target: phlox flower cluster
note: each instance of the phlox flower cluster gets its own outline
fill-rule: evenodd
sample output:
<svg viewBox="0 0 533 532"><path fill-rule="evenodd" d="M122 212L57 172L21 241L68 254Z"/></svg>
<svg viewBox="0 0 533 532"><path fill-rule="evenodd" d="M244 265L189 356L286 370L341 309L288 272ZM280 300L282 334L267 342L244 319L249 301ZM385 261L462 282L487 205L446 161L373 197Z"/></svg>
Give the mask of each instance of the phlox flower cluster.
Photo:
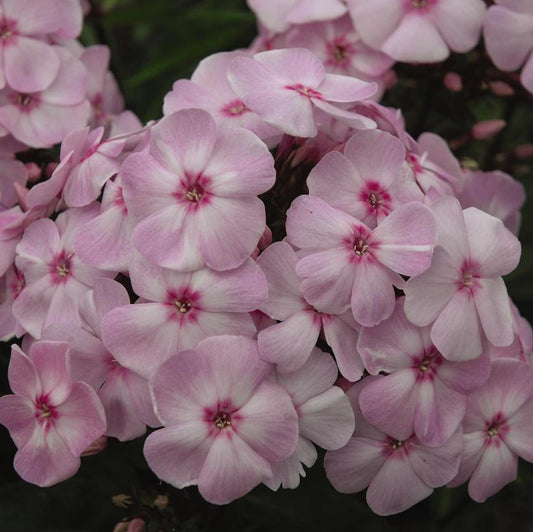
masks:
<svg viewBox="0 0 533 532"><path fill-rule="evenodd" d="M262 483L273 490L297 487L324 448L326 476L337 490L347 493L365 491L370 509L383 516L403 511L430 495L435 488L466 483L472 499L482 502L516 477L518 458L533 461L533 409L532 330L510 299L503 278L517 267L521 253L518 233L524 188L507 173L464 170L441 137L428 132L415 139L406 131L401 111L376 103L390 81L393 61L434 62L476 46L486 9L482 0L334 0L248 1L259 17L262 33L249 49L212 55L201 62L190 80L178 80L164 99L163 117L144 126L124 106L108 67L110 51L100 46L84 49L74 41L81 28L81 3L46 0L51 18L40 18L36 0L23 12L14 0L0 0L2 44L0 123L4 129L0 169L0 338L14 340L8 378L13 393L0 398L0 420L9 430L18 449L13 466L23 479L44 487L71 477L102 436L126 441L145 436L144 456L157 477L179 489L194 485L209 503L228 504ZM14 155L28 147L46 147L61 142L59 160L48 176L34 176ZM304 177L280 210L271 198L300 177Z"/></svg>

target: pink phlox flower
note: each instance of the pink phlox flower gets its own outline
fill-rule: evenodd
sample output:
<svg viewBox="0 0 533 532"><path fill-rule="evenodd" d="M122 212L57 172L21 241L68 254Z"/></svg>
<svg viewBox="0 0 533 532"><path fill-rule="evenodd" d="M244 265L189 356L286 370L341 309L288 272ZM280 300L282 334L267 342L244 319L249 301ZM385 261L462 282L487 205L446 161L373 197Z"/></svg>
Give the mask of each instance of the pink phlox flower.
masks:
<svg viewBox="0 0 533 532"><path fill-rule="evenodd" d="M86 73L83 64L62 47L54 46L53 50L61 60L59 70L51 83L43 91L35 91L19 92L9 87L0 92L0 122L15 138L33 148L45 148L62 141L69 132L85 126L89 117L90 105L86 97Z"/></svg>
<svg viewBox="0 0 533 532"><path fill-rule="evenodd" d="M15 159L14 153L0 151L0 206L7 208L13 207L18 202L18 198L14 184L25 187L28 177L28 171L23 163Z"/></svg>
<svg viewBox="0 0 533 532"><path fill-rule="evenodd" d="M355 127L362 128L375 128L375 122L354 112L347 111L336 104L341 103L353 103L370 97L377 91L377 85L351 77L334 74L327 74L324 65L311 51L303 47L263 52L251 57L236 57L228 68L228 79L233 89L245 104L249 108L267 122L287 134L299 137L314 137L317 133L316 115L323 113L333 116Z"/></svg>
<svg viewBox="0 0 533 532"><path fill-rule="evenodd" d="M483 502L517 477L518 457L533 463L533 425L531 421L533 414L533 375L531 367L515 360L502 360L493 361L491 377L487 383L469 396L467 410L463 424L464 434L464 448L458 474L450 485L455 487L469 479L468 490L470 497L478 502Z"/></svg>
<svg viewBox="0 0 533 532"><path fill-rule="evenodd" d="M414 433L424 445L437 446L444 444L459 428L464 417L468 394L480 386L490 377L490 357L486 354L468 362L451 362L446 360L432 344L429 327L421 328L412 325L407 319L403 310L404 298L400 298L391 317L374 327L362 329L357 347L368 371L374 375L384 372L387 376L381 379L377 379L364 388L359 399L361 409L366 419L376 427L399 440L405 440Z"/></svg>
<svg viewBox="0 0 533 532"><path fill-rule="evenodd" d="M116 282L108 279L100 279L95 283L94 288L81 299L79 309L83 326L68 324L52 324L43 330L43 339L69 342L71 356L72 379L87 382L97 393L104 408L107 420L105 435L115 437L124 442L144 435L147 425L154 427L160 425L154 413L146 379L119 364L104 346L101 340L101 323L105 315L113 309L129 303L129 297L124 287Z"/></svg>
<svg viewBox="0 0 533 532"><path fill-rule="evenodd" d="M113 277L117 272L103 272L84 264L74 252L73 237L79 227L96 216L98 211L97 203L81 209L71 209L59 215L56 221L45 219L36 220L26 230L17 248L16 264L26 278L26 285L13 305L13 313L21 325L36 339L40 338L42 328L52 323L66 323L79 324L78 302L81 298L93 285L98 277Z"/></svg>
<svg viewBox="0 0 533 532"><path fill-rule="evenodd" d="M418 63L432 63L444 61L450 55L450 49L456 52L463 53L472 50L479 41L486 5L482 0L348 0L348 6L356 29L366 44L389 55L398 61Z"/></svg>
<svg viewBox="0 0 533 532"><path fill-rule="evenodd" d="M256 330L249 312L259 308L267 297L267 284L264 274L256 263L250 258L238 269L222 272L204 269L188 273L180 273L158 267L139 257L129 268L133 289L142 299L135 304L118 307L105 316L102 325L103 343L120 363L145 377L150 377L161 364L172 355L186 349L194 348L198 342L210 336L224 334L238 334L254 338Z"/></svg>
<svg viewBox="0 0 533 532"><path fill-rule="evenodd" d="M236 57L248 57L247 53L240 51L217 53L206 58L199 63L190 80L179 80L174 83L172 91L165 96L163 111L165 116L183 109L194 108L201 108L209 112L218 123L224 122L231 126L242 127L251 131L264 140L280 135L279 131L250 110L232 89L228 81L228 67Z"/></svg>
<svg viewBox="0 0 533 532"><path fill-rule="evenodd" d="M526 198L524 186L511 176L500 171L491 172L474 172L464 176L463 187L458 197L463 208L476 207L502 220L506 227L516 235L518 234L521 219L520 210L523 206Z"/></svg>
<svg viewBox="0 0 533 532"><path fill-rule="evenodd" d="M375 51L363 43L354 28L351 18L347 15L339 19L293 27L287 34L287 47L298 48L306 48L312 51L324 64L328 72L352 76L366 80L375 80L383 76L388 69L394 64L394 60L383 53Z"/></svg>
<svg viewBox="0 0 533 532"><path fill-rule="evenodd" d="M7 427L18 449L14 461L15 470L25 480L42 487L49 486L73 476L80 466L80 455L94 440L102 435L106 426L104 410L95 392L85 383L71 381L68 345L64 343L50 342L39 342L34 344L28 357L18 346L13 346L8 373L10 385L15 395L7 395L0 398L0 422Z"/></svg>
<svg viewBox="0 0 533 532"><path fill-rule="evenodd" d="M334 385L338 375L337 366L329 355L315 348L307 361L299 370L289 373L277 374L277 381L290 395L298 415L299 425L299 435L297 447L289 457L280 462L272 464L274 477L264 482L269 488L276 490L280 487L293 489L298 487L301 478L306 476L303 465L309 468L316 462L317 454L314 443L327 450L339 449L347 444L354 431L354 416L350 402L342 390Z"/></svg>
<svg viewBox="0 0 533 532"><path fill-rule="evenodd" d="M500 348L510 345L514 339L512 315L505 283L501 277L513 271L519 263L521 249L520 242L503 224L501 220L472 207L463 211L457 198L447 197L435 202L431 208L437 222L437 242L431 266L425 273L408 281L405 288L406 298L405 311L409 321L419 326L431 326L431 337L435 346L444 357L453 361L469 360L477 357L483 352L485 340Z"/></svg>
<svg viewBox="0 0 533 532"><path fill-rule="evenodd" d="M277 370L283 373L295 371L302 367L311 355L321 332L332 349L342 374L353 382L362 376L364 368L356 347L358 328L350 311L340 315L321 313L307 302L300 289L301 279L296 275L297 255L287 242L275 242L259 256L258 263L264 272L268 282L268 300L260 307L266 314L280 322L260 331L258 335L259 352L262 359L277 364Z"/></svg>
<svg viewBox="0 0 533 532"><path fill-rule="evenodd" d="M529 364L533 356L533 331L530 323L520 315L519 310L511 299L510 301L513 323L514 340L509 346L503 347L489 346L489 353L492 358L497 358L508 357L517 359L525 363Z"/></svg>
<svg viewBox="0 0 533 532"><path fill-rule="evenodd" d="M354 493L367 489L366 500L371 509L376 513L383 516L399 513L411 507L431 494L435 488L445 485L457 474L462 448L462 433L460 429L456 432L441 446L431 447L425 445L413 435L401 440L378 430L365 419L359 407L359 395L366 387L383 378L370 376L353 385L347 393L354 411L356 428L353 436L346 446L338 450L327 452L324 464L327 476L335 489L343 493Z"/></svg>
<svg viewBox="0 0 533 532"><path fill-rule="evenodd" d="M197 484L202 497L213 504L225 504L244 495L254 487L273 476L272 464L283 460L292 454L298 442L298 417L288 393L271 379L272 366L259 359L255 340L238 336L218 336L206 339L199 343L194 351L184 351L172 357L164 363L149 381L156 412L164 428L149 435L144 446L144 453L149 466L159 478L178 488Z"/></svg>
<svg viewBox="0 0 533 532"><path fill-rule="evenodd" d="M22 328L13 315L12 310L13 303L25 285L25 279L23 274L13 264L0 279L0 340L7 341L13 337L21 337L26 331Z"/></svg>
<svg viewBox="0 0 533 532"><path fill-rule="evenodd" d="M251 132L241 128L230 128L224 124L217 126L214 120L207 112L195 108L177 112L163 119L151 129L148 150L128 156L121 169L124 197L127 207L138 222L133 232L132 241L137 250L149 260L161 266L182 271L190 271L207 266L217 270L228 270L238 267L251 255L266 226L264 203L256 196L271 188L275 179L273 159L265 144Z"/></svg>
<svg viewBox="0 0 533 532"><path fill-rule="evenodd" d="M287 233L289 243L301 249L302 256L296 267L296 274L302 278L301 289L306 300L321 311L334 314L341 314L351 308L356 322L364 326L373 326L390 316L394 310L395 300L393 285L401 289L405 283L400 275L415 276L421 274L430 266L436 235L436 226L431 212L422 203L412 202L401 205L382 221L375 229L371 229L359 220L340 210L330 206L322 199L312 196L301 196L293 202L287 214Z"/></svg>
<svg viewBox="0 0 533 532"><path fill-rule="evenodd" d="M258 18L260 23L267 27L270 30L278 33L287 30L291 24L303 24L323 20L328 20L337 18L343 15L347 12L346 3L344 0L248 0L248 5Z"/></svg>
<svg viewBox="0 0 533 532"><path fill-rule="evenodd" d="M120 175L114 180L109 180L105 186L102 201L100 214L79 228L74 238L74 248L79 257L87 264L101 270L127 272L136 254L131 241L131 235L136 224L124 201Z"/></svg>
<svg viewBox="0 0 533 532"><path fill-rule="evenodd" d="M526 89L533 93L533 5L528 2L519 2L511 0L496 0L496 5L489 7L484 22L484 37L487 51L494 64L503 71L514 71L523 66L520 79Z"/></svg>
<svg viewBox="0 0 533 532"><path fill-rule="evenodd" d="M345 145L343 153L333 152L326 154L312 170L307 180L310 195L319 197L334 207L343 210L372 229L400 205L413 201L423 202L424 196L416 184L404 178L404 170L403 165L406 153L403 145L398 139L388 133L377 130L361 130L356 132Z"/></svg>
<svg viewBox="0 0 533 532"><path fill-rule="evenodd" d="M124 101L119 89L118 85L113 75L109 70L110 58L110 51L109 47L102 45L89 46L84 50L79 59L84 65L87 71L87 97L91 103L92 113L90 123L93 128L100 126L106 126L111 121L113 117L120 114L124 109Z"/></svg>

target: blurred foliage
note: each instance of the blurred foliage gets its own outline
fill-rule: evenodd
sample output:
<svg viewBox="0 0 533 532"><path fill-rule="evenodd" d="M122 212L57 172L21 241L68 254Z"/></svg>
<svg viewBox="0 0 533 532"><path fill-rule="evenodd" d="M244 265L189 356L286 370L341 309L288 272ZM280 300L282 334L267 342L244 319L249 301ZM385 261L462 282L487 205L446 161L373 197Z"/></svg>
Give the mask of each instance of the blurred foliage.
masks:
<svg viewBox="0 0 533 532"><path fill-rule="evenodd" d="M198 494L196 488L176 490L160 482L148 469L142 454L143 440L123 444L111 439L105 452L83 459L81 469L76 477L50 488L41 489L21 481L13 470L12 463L15 448L6 430L0 426L0 532L111 532L118 521L139 517L147 520L147 532L199 532L208 531L235 532L346 532L356 530L380 532L447 532L498 531L512 528L516 532L533 531L533 466L521 462L518 480L481 506L470 500L465 488L436 490L433 496L401 515L384 518L374 515L364 503L364 494L344 495L335 492L326 480L320 462L313 468L297 490L286 490L274 493L262 485L242 499L224 507L209 506ZM92 0L93 9L87 20L82 39L85 45L104 43L112 48L112 66L128 105L144 122L161 116L163 98L177 79L190 76L199 61L210 53L248 46L256 34L255 19L242 0ZM415 135L431 129L457 145L457 156L478 161L484 170L503 169L521 180L527 189L529 198L533 196L533 159L519 160L512 154L515 146L533 142L533 100L522 92L512 98L497 98L487 89L487 74L498 77L479 49L471 54L452 57L443 65L415 67L401 64L397 67L400 83L386 95L385 104L403 108L409 131ZM529 199L524 210L522 227L523 257L520 267L508 280L510 293L524 315L531 321L533 317L533 201ZM476 121L505 117L509 126L496 138L462 145L460 141ZM450 70L464 75L465 87L461 93L451 93L442 85L443 76ZM0 355L0 393L8 393L7 372L9 350L5 344ZM112 497L120 494L131 496L132 504L123 508L113 504ZM169 506L161 510L153 504L158 493L169 497Z"/></svg>

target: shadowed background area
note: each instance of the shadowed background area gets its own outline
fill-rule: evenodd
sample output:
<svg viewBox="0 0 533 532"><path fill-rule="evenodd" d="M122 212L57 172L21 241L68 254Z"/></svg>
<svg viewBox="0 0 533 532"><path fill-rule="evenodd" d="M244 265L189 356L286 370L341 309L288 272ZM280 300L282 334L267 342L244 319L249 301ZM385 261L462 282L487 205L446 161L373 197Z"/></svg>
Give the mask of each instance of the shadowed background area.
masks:
<svg viewBox="0 0 533 532"><path fill-rule="evenodd" d="M149 470L142 455L143 439L125 443L110 439L106 452L83 459L81 471L73 478L49 489L41 489L21 481L11 467L15 448L6 430L0 426L1 459L0 494L0 530L7 532L108 532L123 518L140 517L147 520L147 532L193 532L217 530L241 532L283 531L302 532L370 530L378 531L445 531L500 530L512 526L518 532L532 530L533 466L524 462L520 465L518 480L481 505L470 500L464 487L452 490L442 488L412 509L394 517L380 518L370 511L364 501L364 493L350 496L336 493L327 481L319 460L298 489L274 493L261 485L244 498L224 507L215 507L202 500L194 487L179 491L160 483ZM257 34L255 19L243 0L91 0L92 7L82 37L84 44L106 44L111 48L112 66L128 107L144 122L161 117L163 98L176 79L189 77L200 60L213 53L248 46ZM410 134L433 131L455 144L478 121L501 118L507 119L508 127L496 137L468 144L454 153L465 162L477 161L483 170L503 169L523 182L530 198L533 192L533 159L517 159L514 150L517 146L533 142L533 98L522 96L503 99L495 97L480 81L492 67L479 48L466 55L454 55L443 64L419 67L400 65L396 68L400 81L385 97L384 104L403 108ZM510 294L525 317L531 321L533 317L533 216L529 198L523 211L523 223L520 235L523 246L522 264L507 280ZM453 94L444 87L442 79L450 70L464 75L464 91ZM1 393L9 393L7 374L9 346L2 343L0 363ZM154 503L158 494L168 496L168 505L162 509Z"/></svg>

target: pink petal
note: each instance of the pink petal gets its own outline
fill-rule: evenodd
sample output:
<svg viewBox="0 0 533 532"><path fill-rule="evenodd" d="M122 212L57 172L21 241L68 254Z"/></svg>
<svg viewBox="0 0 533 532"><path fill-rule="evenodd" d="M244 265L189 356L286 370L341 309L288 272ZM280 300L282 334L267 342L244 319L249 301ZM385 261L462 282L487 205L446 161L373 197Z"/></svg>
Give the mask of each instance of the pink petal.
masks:
<svg viewBox="0 0 533 532"><path fill-rule="evenodd" d="M343 391L337 387L333 387L318 395L309 399L299 407L300 425L300 434L325 449L330 450L338 449L347 444L353 433L355 425L353 413L350 403Z"/></svg>
<svg viewBox="0 0 533 532"><path fill-rule="evenodd" d="M198 479L211 445L212 438L208 436L205 423L201 419L187 422L157 430L147 437L144 447L144 455L149 466L159 478L180 489L198 483Z"/></svg>
<svg viewBox="0 0 533 532"><path fill-rule="evenodd" d="M459 470L457 476L447 485L450 487L455 487L467 481L478 464L486 446L487 435L486 431L487 430L464 433L463 440L464 445Z"/></svg>
<svg viewBox="0 0 533 532"><path fill-rule="evenodd" d="M40 395L42 390L40 380L37 371L33 362L17 345L13 345L11 352L11 357L8 369L9 384L13 392L17 395L33 401Z"/></svg>
<svg viewBox="0 0 533 532"><path fill-rule="evenodd" d="M366 82L353 77L327 73L323 81L318 87L319 92L321 92L326 100L334 102L344 103L348 103L357 101L372 97L377 92L377 84Z"/></svg>
<svg viewBox="0 0 533 532"><path fill-rule="evenodd" d="M282 387L265 380L255 391L250 400L237 412L240 418L235 428L236 433L256 452L262 457L272 462L280 461L288 457L295 449L298 438L298 417L290 397Z"/></svg>
<svg viewBox="0 0 533 532"><path fill-rule="evenodd" d="M9 431L11 437L18 448L22 447L30 440L37 422L35 418L35 408L33 403L29 400L16 395L5 395L0 398L0 423L4 425Z"/></svg>
<svg viewBox="0 0 533 532"><path fill-rule="evenodd" d="M230 437L223 436L215 438L210 448L205 462L200 472L198 484L200 494L209 502L216 504L226 504L244 495L258 484L272 476L272 469L268 462L252 450L250 446L234 434Z"/></svg>
<svg viewBox="0 0 533 532"><path fill-rule="evenodd" d="M314 310L303 310L297 312L285 321L262 330L258 335L258 341L260 357L264 360L277 365L277 370L283 373L295 371L307 361L317 341L321 327L321 322Z"/></svg>
<svg viewBox="0 0 533 532"><path fill-rule="evenodd" d="M490 358L486 353L484 353L475 359L463 362L452 362L444 361L437 371L437 377L449 387L461 393L466 395L480 386L485 383L489 376L491 363Z"/></svg>
<svg viewBox="0 0 533 532"><path fill-rule="evenodd" d="M533 462L533 425L530 421L533 414L533 400L529 400L513 415L508 419L507 423L509 427L509 431L504 438L505 442L513 453L530 462Z"/></svg>

